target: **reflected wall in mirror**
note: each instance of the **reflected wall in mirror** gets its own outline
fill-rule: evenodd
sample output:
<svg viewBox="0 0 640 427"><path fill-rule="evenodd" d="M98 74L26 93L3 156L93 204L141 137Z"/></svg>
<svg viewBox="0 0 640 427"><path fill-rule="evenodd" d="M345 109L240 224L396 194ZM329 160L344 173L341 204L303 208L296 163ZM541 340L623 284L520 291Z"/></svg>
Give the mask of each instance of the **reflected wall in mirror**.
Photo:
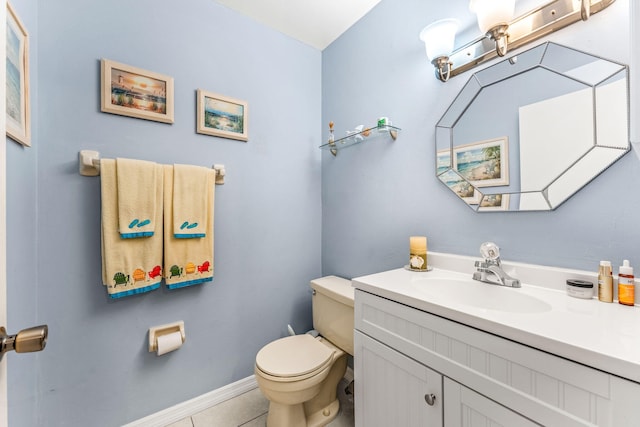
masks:
<svg viewBox="0 0 640 427"><path fill-rule="evenodd" d="M475 211L542 211L555 209L629 151L629 111L627 66L553 43L547 42L478 72L471 77L436 126L436 176Z"/></svg>

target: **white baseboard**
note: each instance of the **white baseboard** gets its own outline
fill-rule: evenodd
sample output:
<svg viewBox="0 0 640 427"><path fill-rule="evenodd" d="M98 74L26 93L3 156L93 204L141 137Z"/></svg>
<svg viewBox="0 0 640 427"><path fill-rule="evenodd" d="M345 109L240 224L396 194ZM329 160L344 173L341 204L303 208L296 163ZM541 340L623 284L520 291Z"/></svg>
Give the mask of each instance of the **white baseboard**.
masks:
<svg viewBox="0 0 640 427"><path fill-rule="evenodd" d="M200 412L225 401L257 388L257 382L254 375L248 377L222 387L187 401L183 402L161 411L125 425L124 427L164 427Z"/></svg>

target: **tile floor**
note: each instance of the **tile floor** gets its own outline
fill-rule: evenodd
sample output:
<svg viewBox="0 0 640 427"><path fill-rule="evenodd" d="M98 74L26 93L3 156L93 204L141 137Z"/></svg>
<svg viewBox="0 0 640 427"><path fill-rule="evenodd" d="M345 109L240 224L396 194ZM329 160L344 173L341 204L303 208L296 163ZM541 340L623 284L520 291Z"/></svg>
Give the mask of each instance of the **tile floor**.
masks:
<svg viewBox="0 0 640 427"><path fill-rule="evenodd" d="M258 388L221 403L199 413L172 424L167 427L265 427L269 403ZM344 390L348 384L343 378L338 388L340 404L340 414L326 427L354 427L353 395L347 395Z"/></svg>

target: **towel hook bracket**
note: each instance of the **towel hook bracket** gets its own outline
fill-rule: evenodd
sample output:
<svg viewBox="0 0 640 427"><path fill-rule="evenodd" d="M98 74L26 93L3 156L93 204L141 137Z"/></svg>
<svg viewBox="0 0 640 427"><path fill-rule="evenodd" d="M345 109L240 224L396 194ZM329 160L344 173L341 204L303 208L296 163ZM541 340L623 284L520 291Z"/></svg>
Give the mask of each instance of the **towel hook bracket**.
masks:
<svg viewBox="0 0 640 427"><path fill-rule="evenodd" d="M220 185L224 184L224 179L226 174L225 167L224 165L220 164L215 164L211 167L216 171L215 184Z"/></svg>
<svg viewBox="0 0 640 427"><path fill-rule="evenodd" d="M100 173L100 154L98 151L88 150L81 150L79 153L79 171L80 175L85 176L98 176Z"/></svg>

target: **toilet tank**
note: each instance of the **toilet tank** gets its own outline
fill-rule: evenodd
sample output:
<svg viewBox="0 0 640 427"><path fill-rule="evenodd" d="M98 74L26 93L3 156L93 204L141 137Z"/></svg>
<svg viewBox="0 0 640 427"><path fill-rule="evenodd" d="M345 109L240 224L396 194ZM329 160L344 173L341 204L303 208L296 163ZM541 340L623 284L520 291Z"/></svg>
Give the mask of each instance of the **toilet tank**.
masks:
<svg viewBox="0 0 640 427"><path fill-rule="evenodd" d="M351 285L351 281L337 276L327 276L311 281L311 286L314 291L312 299L313 323L314 329L333 344L353 356L354 348L354 289Z"/></svg>

